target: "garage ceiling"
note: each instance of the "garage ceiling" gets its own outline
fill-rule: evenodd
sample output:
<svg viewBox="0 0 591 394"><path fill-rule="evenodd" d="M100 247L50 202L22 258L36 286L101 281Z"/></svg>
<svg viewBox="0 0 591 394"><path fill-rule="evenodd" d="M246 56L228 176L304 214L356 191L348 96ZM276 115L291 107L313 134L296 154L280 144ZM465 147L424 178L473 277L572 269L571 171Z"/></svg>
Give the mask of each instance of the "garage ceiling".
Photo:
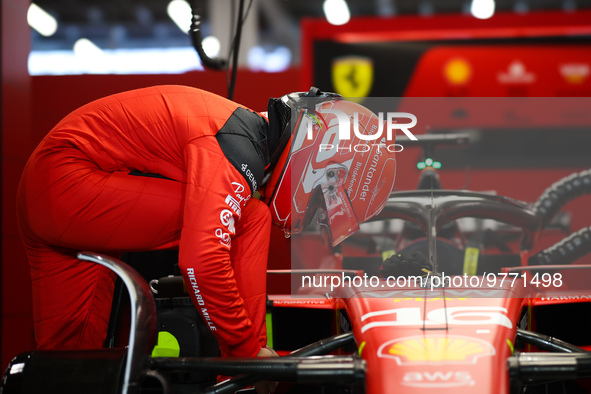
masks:
<svg viewBox="0 0 591 394"><path fill-rule="evenodd" d="M102 48L116 49L121 48L182 47L191 45L189 37L177 28L168 16L166 10L169 0L35 0L34 2L54 16L60 24L57 32L49 38L32 31L32 49L36 51L71 49L76 40L82 37L90 39ZM293 62L297 63L299 48L299 22L302 18L323 17L322 0L254 0L248 18L254 18L255 27L253 40L260 45L289 47L293 54ZM385 16L418 14L427 16L448 13L468 13L470 0L347 0L352 17L361 16ZM496 0L496 12L531 12L539 10L573 10L591 8L591 0ZM215 1L217 13L227 11L227 15L218 16L215 20L225 22L223 28L229 30L232 11L238 8L238 0L191 0L200 9L204 22L203 31L214 29L207 23L215 18L209 14Z"/></svg>

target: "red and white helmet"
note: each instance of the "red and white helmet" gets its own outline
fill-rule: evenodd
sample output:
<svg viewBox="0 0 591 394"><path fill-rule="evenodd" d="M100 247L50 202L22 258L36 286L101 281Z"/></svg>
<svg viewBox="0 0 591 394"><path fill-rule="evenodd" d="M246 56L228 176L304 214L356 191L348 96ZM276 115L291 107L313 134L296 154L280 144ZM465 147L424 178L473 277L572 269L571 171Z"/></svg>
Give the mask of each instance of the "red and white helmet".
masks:
<svg viewBox="0 0 591 394"><path fill-rule="evenodd" d="M394 183L396 166L393 136L389 139L383 122L371 111L362 105L343 99L338 95L319 92L295 93L280 98L281 102L291 109L291 118L286 126L291 129L290 140L277 161L270 178L265 184L263 194L271 210L273 222L289 233L299 234L308 224L318 209L323 209L333 245L336 245L359 229L359 225L381 212L385 205Z"/></svg>

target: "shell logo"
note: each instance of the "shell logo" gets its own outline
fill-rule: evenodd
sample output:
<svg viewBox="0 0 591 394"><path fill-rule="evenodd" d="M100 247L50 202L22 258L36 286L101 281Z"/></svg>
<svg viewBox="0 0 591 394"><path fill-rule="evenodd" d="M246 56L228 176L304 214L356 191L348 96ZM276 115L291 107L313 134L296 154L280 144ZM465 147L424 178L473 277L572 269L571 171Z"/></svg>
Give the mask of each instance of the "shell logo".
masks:
<svg viewBox="0 0 591 394"><path fill-rule="evenodd" d="M454 85L461 85L467 83L470 78L472 73L472 69L470 65L465 59L456 58L452 59L445 64L443 72L448 82Z"/></svg>
<svg viewBox="0 0 591 394"><path fill-rule="evenodd" d="M494 347L489 343L482 340L467 337L457 336L448 336L441 335L437 336L420 336L400 338L384 343L378 350L378 357L391 358L395 359L399 365L420 364L440 364L444 363L473 364L481 357L493 356L495 353Z"/></svg>

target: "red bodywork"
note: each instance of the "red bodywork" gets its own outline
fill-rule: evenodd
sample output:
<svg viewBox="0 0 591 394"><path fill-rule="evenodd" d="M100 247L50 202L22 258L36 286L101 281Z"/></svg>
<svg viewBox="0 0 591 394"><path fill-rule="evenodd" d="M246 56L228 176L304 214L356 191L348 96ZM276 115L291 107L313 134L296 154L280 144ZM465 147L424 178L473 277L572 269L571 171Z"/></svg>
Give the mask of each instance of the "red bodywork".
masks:
<svg viewBox="0 0 591 394"><path fill-rule="evenodd" d="M335 298L293 298L281 296L270 297L276 307L295 307L315 309L334 309L347 319L340 318L340 328L352 328L360 356L367 361L366 392L370 394L385 393L405 393L432 392L435 388L440 393L508 393L509 387L506 360L513 352L513 343L518 325L527 310L527 299L522 297L522 281L515 281L512 286L488 289L460 288L428 291L428 297L424 288L414 286L384 289L386 282L377 287L357 288L342 287L334 292Z"/></svg>
<svg viewBox="0 0 591 394"><path fill-rule="evenodd" d="M465 392L496 393L508 392L509 384L507 374L498 371L506 371L506 360L512 353L511 341L515 338L516 323L521 312L522 298L493 298L445 296L440 298L406 297L404 293L419 295L422 289L401 292L402 298L362 298L355 296L344 301L353 324L356 338L361 349L361 355L367 362L366 393L410 392L415 393L436 389L440 392L459 393ZM474 291L458 289L458 293L469 293Z"/></svg>

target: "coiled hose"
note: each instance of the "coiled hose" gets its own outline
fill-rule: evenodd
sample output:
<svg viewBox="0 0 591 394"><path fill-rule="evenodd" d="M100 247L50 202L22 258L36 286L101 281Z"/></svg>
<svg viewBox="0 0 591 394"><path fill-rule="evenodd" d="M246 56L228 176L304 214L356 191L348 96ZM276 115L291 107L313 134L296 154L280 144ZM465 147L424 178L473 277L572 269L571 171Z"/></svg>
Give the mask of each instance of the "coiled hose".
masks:
<svg viewBox="0 0 591 394"><path fill-rule="evenodd" d="M570 264L591 251L591 227L587 227L576 232L552 246L530 257L528 261L528 265L545 265L566 264Z"/></svg>
<svg viewBox="0 0 591 394"><path fill-rule="evenodd" d="M543 227L546 227L561 208L569 202L579 197L587 194L591 194L591 168L577 173L572 174L554 183L544 191L533 207L534 212L541 218ZM528 265L543 265L570 264L591 251L591 226L580 230L570 235L554 245L530 257L528 261Z"/></svg>
<svg viewBox="0 0 591 394"><path fill-rule="evenodd" d="M548 225L553 218L560 209L569 202L585 194L591 194L591 168L580 172L572 174L556 182L546 189L538 199L533 208L534 212L541 218L544 227Z"/></svg>

